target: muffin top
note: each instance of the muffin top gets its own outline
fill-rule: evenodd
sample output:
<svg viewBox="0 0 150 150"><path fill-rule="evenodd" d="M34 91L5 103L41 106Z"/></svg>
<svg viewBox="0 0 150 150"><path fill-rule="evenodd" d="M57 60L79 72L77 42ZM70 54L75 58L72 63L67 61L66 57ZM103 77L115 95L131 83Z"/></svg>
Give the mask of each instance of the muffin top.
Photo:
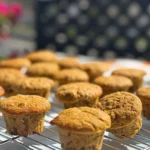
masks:
<svg viewBox="0 0 150 150"><path fill-rule="evenodd" d="M56 78L59 82L60 84L64 84L73 82L84 81L82 82L87 81L89 80L88 74L85 72L81 70L77 69L63 69L65 70L61 70L57 75Z"/></svg>
<svg viewBox="0 0 150 150"><path fill-rule="evenodd" d="M150 99L150 87L140 87L142 88L138 89L137 94L140 98L143 98Z"/></svg>
<svg viewBox="0 0 150 150"><path fill-rule="evenodd" d="M36 63L30 66L27 71L27 75L32 76L37 76L50 77L54 78L56 74L56 72L57 74L59 70L59 66L57 64L53 63L46 63L42 62L40 63Z"/></svg>
<svg viewBox="0 0 150 150"><path fill-rule="evenodd" d="M17 96L13 96L6 99L2 101L0 101L0 109L5 112L13 114L19 114L17 115L24 114L41 113L45 112L50 109L50 104L48 100L42 97L34 95L15 95Z"/></svg>
<svg viewBox="0 0 150 150"><path fill-rule="evenodd" d="M13 86L15 91L15 89L25 90L28 89L35 90L50 89L54 84L53 80L47 78L41 77L33 77L35 78L27 77L29 78L18 79L17 82L15 82Z"/></svg>
<svg viewBox="0 0 150 150"><path fill-rule="evenodd" d="M140 78L144 76L145 74L146 76L146 72L142 70L138 69L128 68L123 68L115 70L112 72L112 75L119 75L128 77L132 79L135 78Z"/></svg>
<svg viewBox="0 0 150 150"><path fill-rule="evenodd" d="M133 86L132 85L132 82L129 78L121 76L117 76L113 75L114 76L101 76L97 77L94 81L94 83L99 85L103 87L120 88L124 88Z"/></svg>
<svg viewBox="0 0 150 150"><path fill-rule="evenodd" d="M52 51L46 50L39 50L41 51L37 51L29 54L25 57L28 58L32 63L41 62L56 62L57 58L56 60L56 56Z"/></svg>
<svg viewBox="0 0 150 150"><path fill-rule="evenodd" d="M0 96L3 96L5 92L3 88L0 86Z"/></svg>
<svg viewBox="0 0 150 150"><path fill-rule="evenodd" d="M80 64L79 60L75 57L66 57L64 58L63 58L59 60L58 59L58 63L60 67L60 68L64 69L62 68L79 68L81 64Z"/></svg>
<svg viewBox="0 0 150 150"><path fill-rule="evenodd" d="M82 69L88 73L91 79L92 79L101 75L105 72L109 70L110 66L110 64L106 62L89 62L91 63L87 63L82 65Z"/></svg>
<svg viewBox="0 0 150 150"><path fill-rule="evenodd" d="M81 107L77 108L76 107L68 109L67 109L62 112L55 118L50 122L51 124L56 125L60 127L65 129L70 130L73 132L99 132L108 128L111 126L110 116L106 113L98 109L87 107Z"/></svg>
<svg viewBox="0 0 150 150"><path fill-rule="evenodd" d="M18 80L19 78L23 78L26 76L18 70L14 69L10 69L0 68L0 83L1 85L9 83L7 84L11 85L9 84L12 83L14 81Z"/></svg>
<svg viewBox="0 0 150 150"><path fill-rule="evenodd" d="M57 90L55 94L58 99L59 100L66 103L73 103L77 101L81 100L92 101L90 100L96 101L94 100L98 98L98 97L102 95L102 90L100 86L94 84L83 82L77 82L79 83L75 82L77 83L72 83L60 86Z"/></svg>
<svg viewBox="0 0 150 150"><path fill-rule="evenodd" d="M112 124L111 128L117 128L122 127L130 123L135 120L135 118L141 114L142 108L142 104L139 98L133 94L126 92L117 92L108 95L102 98L97 106L98 107L103 110L105 111L111 116Z"/></svg>
<svg viewBox="0 0 150 150"><path fill-rule="evenodd" d="M20 69L24 67L28 67L27 68L31 65L31 63L28 59L24 58L13 58L15 59L10 59L4 60L0 62L0 68L9 68Z"/></svg>

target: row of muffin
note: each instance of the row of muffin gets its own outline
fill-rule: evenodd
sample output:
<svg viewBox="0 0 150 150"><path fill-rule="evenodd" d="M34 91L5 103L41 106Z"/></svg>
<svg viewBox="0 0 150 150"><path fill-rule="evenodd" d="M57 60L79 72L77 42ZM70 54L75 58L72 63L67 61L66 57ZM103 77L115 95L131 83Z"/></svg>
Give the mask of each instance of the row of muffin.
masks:
<svg viewBox="0 0 150 150"><path fill-rule="evenodd" d="M50 63L50 62L55 60L56 56L52 52L48 51L38 51L40 52L35 52L30 54L25 57L27 58L21 58L5 60L0 62L0 68L11 68L20 69L24 67L28 68L27 69L26 75L30 77L46 77L54 80L56 85L59 83L60 84L64 84L74 82L79 82L83 81L87 82L88 81L93 82L102 86L106 93L107 95L107 90L119 91L124 90L133 92L137 90L142 84L142 79L145 74L145 72L141 70L135 69L118 69L113 72L111 77L98 77L100 76L109 69L110 65L109 63L103 62L94 62L82 64L75 58L66 58L59 60L54 63ZM116 75L123 76L125 77L116 77ZM31 65L30 61L35 63ZM123 80L125 82L119 82ZM6 95L7 93L7 88L6 90ZM78 68L79 69L74 69L74 68ZM46 63L43 61L47 61ZM29 60L25 59L28 58ZM70 69L65 69L68 68ZM128 81L131 80L133 81Z"/></svg>
<svg viewBox="0 0 150 150"><path fill-rule="evenodd" d="M139 99L132 94L125 92L116 93L113 92L120 91L135 91L142 83L142 77L146 74L142 71L138 70L125 69L128 75L121 75L124 76L128 76L128 78L124 77L117 76L103 77L99 77L94 80L89 80L99 85L99 86L93 84L87 83L75 83L67 84L65 83L77 82L76 78L70 79L61 83L67 85L64 85L57 89L56 93L56 97L61 101L65 102L65 107L71 109L68 109L63 112L56 118L50 123L55 124L59 127L58 131L59 131L63 149L69 149L77 147L86 149L91 148L96 149L100 149L102 142L104 130L107 128L110 128L108 130L117 136L122 138L125 137L130 137L134 136L141 127L141 102L139 102ZM39 114L40 111L38 107L41 105L40 109L45 110L49 109L49 107L45 108L39 101L35 102L35 101L31 99L39 99L32 96L26 96L21 95L9 98L5 101L1 103L1 108L4 113L4 116L6 123L10 123L10 126L6 124L9 133L14 134L27 135L33 133L38 133L42 130L38 126L34 126L33 121L28 118L39 121L41 116L37 120L35 113ZM36 91L36 89L27 91L27 84L32 87L32 84L37 86L40 81L36 79L35 84L33 84L35 78L27 78L22 80L22 84L19 80L19 77L14 80L20 83L20 91L26 91L26 92L22 94L33 94L38 95L40 90ZM27 128L30 124L26 124L18 125L20 119L23 123L26 121L31 123L33 127ZM103 96L111 93L115 93L105 97L101 99L98 104L99 98L102 94L102 89L103 89ZM67 71L66 75L69 74L71 78L74 75ZM140 72L134 75L134 71ZM81 108L70 108L71 107L79 107ZM32 130L34 129L39 129L39 131ZM125 84L121 82L125 80ZM9 84L10 88L13 84ZM22 85L24 85L24 89L22 89ZM12 112L16 115L11 115ZM23 116L18 115L23 113ZM88 108L90 107L97 107L95 108ZM18 122L13 123L14 120ZM81 107L82 106L89 106L87 107ZM29 116L32 114L34 116ZM110 119L110 115L111 117L111 122ZM76 73L80 76L80 74ZM20 118L19 120L16 118ZM106 113L102 112L105 111ZM108 117L107 112L109 115ZM52 87L52 81L51 84Z"/></svg>
<svg viewBox="0 0 150 150"><path fill-rule="evenodd" d="M139 98L133 94L126 92L118 92L110 94L97 101L102 91L100 87L96 85L88 83L71 83L62 86L59 90L59 97L57 96L59 100L62 98L66 97L66 101L74 100L79 104L75 106L70 105L69 108L60 113L57 117L53 119L50 123L57 126L59 134L62 147L63 150L74 149L80 150L81 149L92 149L97 150L101 149L104 133L106 129L112 133L116 136L120 138L132 137L141 129L142 123L141 114L142 108L142 104ZM31 95L18 95L7 98L6 100L0 101L0 108L3 114L6 123L6 127L7 131L11 134L16 135L26 136L30 134L39 133L43 131L44 118L46 111L50 109L50 104L47 99L43 98L39 96ZM85 105L88 103L79 103L83 101L95 101L95 105L93 105L94 108ZM62 92L63 86L69 86L72 84L72 89L68 88ZM65 96L69 94L70 96Z"/></svg>

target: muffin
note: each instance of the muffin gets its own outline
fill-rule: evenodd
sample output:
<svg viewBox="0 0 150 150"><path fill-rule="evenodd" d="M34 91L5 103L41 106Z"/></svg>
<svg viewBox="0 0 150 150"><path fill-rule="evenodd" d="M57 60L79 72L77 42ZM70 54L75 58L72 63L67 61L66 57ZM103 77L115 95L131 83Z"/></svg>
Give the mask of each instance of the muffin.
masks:
<svg viewBox="0 0 150 150"><path fill-rule="evenodd" d="M32 65L28 68L27 75L31 77L45 77L53 79L55 79L56 75L57 74L59 70L59 66L57 64L53 63L46 63L42 62L44 63L37 63Z"/></svg>
<svg viewBox="0 0 150 150"><path fill-rule="evenodd" d="M94 79L95 78L102 75L103 73L109 70L110 66L110 64L106 62L92 62L84 64L83 64L81 68L88 73L89 77L90 77L90 81L93 81Z"/></svg>
<svg viewBox="0 0 150 150"><path fill-rule="evenodd" d="M42 97L33 95L17 95L7 98L6 100L0 101L0 107L2 111L6 125L6 128L9 134L15 135L26 136L31 134L38 133L42 132L43 130L44 119L46 111L50 109L50 104L48 100Z"/></svg>
<svg viewBox="0 0 150 150"><path fill-rule="evenodd" d="M150 119L150 87L141 87L137 92L137 96L141 99L143 106L142 104L143 108L143 113L144 117L147 117L145 118Z"/></svg>
<svg viewBox="0 0 150 150"><path fill-rule="evenodd" d="M127 134L130 133L132 134L127 136L129 137L133 137L137 132L137 129L136 132L130 132L131 128L135 125L137 121L140 121L136 118L139 118L141 114L142 108L142 104L139 98L133 94L126 92L115 92L117 93L113 93L106 96L99 100L101 101L97 104L97 107L106 112L111 116L111 128L109 129L111 133L111 130L116 130L116 132L118 131L120 135L117 134L116 136L121 137L125 137L124 132L126 129ZM138 125L139 129L141 128ZM121 132L120 130L121 128ZM115 133L114 131L113 133Z"/></svg>
<svg viewBox="0 0 150 150"><path fill-rule="evenodd" d="M3 96L5 92L3 88L0 86L0 97Z"/></svg>
<svg viewBox="0 0 150 150"><path fill-rule="evenodd" d="M110 132L119 138L123 139L128 138L133 138L142 127L142 119L140 115L134 122L124 127L116 129L113 129L109 130Z"/></svg>
<svg viewBox="0 0 150 150"><path fill-rule="evenodd" d="M0 68L8 68L19 69L28 68L31 64L31 63L28 59L24 58L13 58L15 59L10 59L4 60L0 62Z"/></svg>
<svg viewBox="0 0 150 150"><path fill-rule="evenodd" d="M52 87L53 87L54 82L50 79L42 77L38 77L32 78L32 77L30 78L18 79L17 82L14 83L13 86L14 93L18 94L29 95L38 95L43 97L48 98Z"/></svg>
<svg viewBox="0 0 150 150"><path fill-rule="evenodd" d="M56 62L57 61L56 56L52 51L46 50L41 50L39 51L33 52L27 55L26 58L28 58L32 63L43 62Z"/></svg>
<svg viewBox="0 0 150 150"><path fill-rule="evenodd" d="M88 82L89 78L87 73L81 70L77 69L63 69L65 70L61 70L56 76L56 80L58 81L60 85L74 82Z"/></svg>
<svg viewBox="0 0 150 150"><path fill-rule="evenodd" d="M120 91L129 91L130 87L132 86L132 82L129 78L121 76L117 76L113 75L115 76L100 76L95 79L94 80L93 82L98 85L102 87L103 91L103 96L105 96L105 95Z"/></svg>
<svg viewBox="0 0 150 150"><path fill-rule="evenodd" d="M57 127L60 139L62 150L100 150L102 147L103 138L105 130L111 126L111 123L109 115L108 115L104 112L98 109L86 107L83 107L77 108L76 107L74 108L67 109L62 112L55 118L50 122L52 125L56 125Z"/></svg>
<svg viewBox="0 0 150 150"><path fill-rule="evenodd" d="M133 85L130 89L131 92L133 92L137 91L138 88L140 88L143 82L143 78L145 74L146 76L146 72L142 70L138 69L124 68L120 69L118 69L113 71L112 74L113 75L118 75L127 77L131 79L133 83Z"/></svg>
<svg viewBox="0 0 150 150"><path fill-rule="evenodd" d="M2 69L1 67L0 72L0 85L3 86L3 87L5 91L5 96L11 96L15 94L13 90L13 85L18 79L23 78L26 76L18 70L14 69Z"/></svg>
<svg viewBox="0 0 150 150"><path fill-rule="evenodd" d="M79 61L76 57L67 57L63 58L57 61L59 66L60 66L61 69L65 69L74 68L80 68L81 65Z"/></svg>
<svg viewBox="0 0 150 150"><path fill-rule="evenodd" d="M98 85L90 84L92 83L81 82L71 83L64 85L60 86L56 91L55 95L56 97L59 101L64 103L65 108L76 107L86 106L91 107L98 103L99 99L99 98L102 94L102 90Z"/></svg>

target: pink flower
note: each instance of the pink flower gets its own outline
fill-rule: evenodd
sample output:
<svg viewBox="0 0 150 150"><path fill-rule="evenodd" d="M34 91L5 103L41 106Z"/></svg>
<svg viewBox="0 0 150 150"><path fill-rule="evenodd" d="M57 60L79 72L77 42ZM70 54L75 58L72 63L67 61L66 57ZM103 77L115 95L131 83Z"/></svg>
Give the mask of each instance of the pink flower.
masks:
<svg viewBox="0 0 150 150"><path fill-rule="evenodd" d="M20 3L13 3L9 5L9 15L15 17L21 16L20 15L22 12L22 7Z"/></svg>
<svg viewBox="0 0 150 150"><path fill-rule="evenodd" d="M0 4L0 15L3 16L7 16L9 11L9 7L8 6L5 2L1 1Z"/></svg>

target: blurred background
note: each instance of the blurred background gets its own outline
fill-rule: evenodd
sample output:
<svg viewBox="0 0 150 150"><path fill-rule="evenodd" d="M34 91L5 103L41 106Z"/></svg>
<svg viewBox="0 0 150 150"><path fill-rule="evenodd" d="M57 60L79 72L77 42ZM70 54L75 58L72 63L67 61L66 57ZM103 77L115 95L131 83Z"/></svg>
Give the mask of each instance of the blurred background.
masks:
<svg viewBox="0 0 150 150"><path fill-rule="evenodd" d="M83 54L85 55L109 59L118 58L134 58L150 60L150 1L148 0L95 0L96 1L88 0L42 0L0 0L0 57L15 57L25 55L31 51L44 48L48 48L57 51L61 51L65 52L69 55Z"/></svg>

